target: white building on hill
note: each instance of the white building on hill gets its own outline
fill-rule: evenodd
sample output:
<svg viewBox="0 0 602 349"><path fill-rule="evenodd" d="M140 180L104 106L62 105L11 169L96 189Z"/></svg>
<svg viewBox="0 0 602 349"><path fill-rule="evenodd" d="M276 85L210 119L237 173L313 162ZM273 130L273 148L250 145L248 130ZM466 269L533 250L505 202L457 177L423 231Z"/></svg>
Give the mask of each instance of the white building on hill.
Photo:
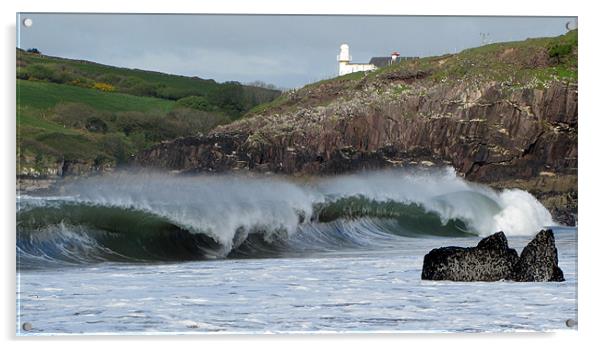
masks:
<svg viewBox="0 0 602 349"><path fill-rule="evenodd" d="M340 52L337 58L339 65L339 76L360 71L368 71L376 69L375 65L371 64L351 63L351 57L348 44L342 44L340 47Z"/></svg>
<svg viewBox="0 0 602 349"><path fill-rule="evenodd" d="M401 57L398 52L393 52L391 56L383 57L373 57L369 63L351 63L352 58L350 54L349 45L345 43L340 46L340 52L337 58L339 65L339 76L360 71L369 71L395 63L396 63L402 60L413 59L418 57Z"/></svg>

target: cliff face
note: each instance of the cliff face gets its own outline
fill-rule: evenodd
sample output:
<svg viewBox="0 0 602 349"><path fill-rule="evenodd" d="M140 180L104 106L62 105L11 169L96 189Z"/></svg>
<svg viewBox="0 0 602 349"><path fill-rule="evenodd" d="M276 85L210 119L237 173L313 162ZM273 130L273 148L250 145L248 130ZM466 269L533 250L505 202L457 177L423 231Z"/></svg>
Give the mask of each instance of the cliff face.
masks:
<svg viewBox="0 0 602 349"><path fill-rule="evenodd" d="M576 57L572 76L572 62L565 56L560 59L550 54L550 48L557 38L539 41L493 45L453 55L406 62L367 74L357 73L313 85L288 93L269 107L241 121L221 127L204 136L184 138L160 144L138 155L137 160L140 165L188 171L213 171L246 170L292 174L331 174L363 169L416 165L421 166L451 165L469 180L486 183L499 188L517 187L531 191L548 207L559 221L573 224L577 206L577 102Z"/></svg>

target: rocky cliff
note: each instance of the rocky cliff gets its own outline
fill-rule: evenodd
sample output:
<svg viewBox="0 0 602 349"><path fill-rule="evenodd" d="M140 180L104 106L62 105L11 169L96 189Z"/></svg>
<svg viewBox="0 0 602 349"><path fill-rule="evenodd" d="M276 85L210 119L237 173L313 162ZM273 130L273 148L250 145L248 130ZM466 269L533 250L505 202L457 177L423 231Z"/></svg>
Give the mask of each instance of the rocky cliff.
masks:
<svg viewBox="0 0 602 349"><path fill-rule="evenodd" d="M185 171L221 171L244 170L301 175L329 174L386 167L450 165L469 180L486 183L497 188L516 187L530 191L550 209L557 220L569 224L575 223L577 204L577 34L573 31L558 38L533 39L521 42L488 45L457 54L407 61L368 73L360 72L321 82L288 93L263 108L258 108L243 120L216 129L209 134L161 143L139 154L136 160L139 165Z"/></svg>

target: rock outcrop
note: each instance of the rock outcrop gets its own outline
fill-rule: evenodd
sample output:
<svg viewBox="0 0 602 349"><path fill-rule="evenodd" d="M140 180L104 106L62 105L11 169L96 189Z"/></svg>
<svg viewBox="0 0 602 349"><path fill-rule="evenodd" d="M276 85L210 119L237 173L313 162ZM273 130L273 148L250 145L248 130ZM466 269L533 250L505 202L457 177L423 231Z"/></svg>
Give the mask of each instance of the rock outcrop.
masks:
<svg viewBox="0 0 602 349"><path fill-rule="evenodd" d="M564 281L564 276L562 271L558 266L558 253L555 244L554 236L552 230L541 230L535 237L523 250L517 263L514 267L511 279L518 281Z"/></svg>
<svg viewBox="0 0 602 349"><path fill-rule="evenodd" d="M461 248L463 247L445 247L432 250L425 256L423 266L422 275L422 279L427 280L475 281L496 281L508 278L511 274L519 258L516 250L509 248L506 237L503 232L499 232L480 241L477 247Z"/></svg>
<svg viewBox="0 0 602 349"><path fill-rule="evenodd" d="M258 171L291 174L332 174L355 170L405 165L427 161L436 164L450 164L469 179L484 182L494 182L509 179L527 179L543 175L556 176L576 173L577 159L577 136L576 127L576 86L559 82L553 83L545 90L522 88L512 92L505 91L501 83L486 83L479 86L463 82L452 84L415 87L417 92L396 96L379 93L379 89L391 87L374 82L375 86L366 86L364 90L351 92L348 100L335 100L327 106L302 108L284 114L260 115L221 127L206 136L185 138L159 144L137 156L139 164L181 170L211 171L222 168L228 169L241 168Z"/></svg>
<svg viewBox="0 0 602 349"><path fill-rule="evenodd" d="M558 267L557 252L554 241L554 236L552 230L542 230L524 249L519 257L516 250L509 248L504 232L499 232L481 240L477 246L465 248L459 247L445 247L432 250L424 258L421 279L427 280L474 281L490 281L509 280L522 282L531 281L564 281L563 271Z"/></svg>
<svg viewBox="0 0 602 349"><path fill-rule="evenodd" d="M114 162L102 162L91 160L63 160L59 159L54 162L49 161L45 164L36 168L21 165L20 170L17 174L17 191L21 193L39 193L50 190L55 184L68 177L73 178L81 176L92 176L112 172L115 168Z"/></svg>

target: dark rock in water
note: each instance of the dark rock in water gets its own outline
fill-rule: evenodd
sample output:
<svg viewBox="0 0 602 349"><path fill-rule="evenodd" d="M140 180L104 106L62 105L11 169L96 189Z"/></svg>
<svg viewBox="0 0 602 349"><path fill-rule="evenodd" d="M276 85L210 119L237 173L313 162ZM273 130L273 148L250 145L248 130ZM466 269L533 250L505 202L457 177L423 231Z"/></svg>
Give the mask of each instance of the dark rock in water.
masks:
<svg viewBox="0 0 602 349"><path fill-rule="evenodd" d="M558 266L558 255L552 230L541 230L535 237L523 250L513 272L511 279L515 281L564 281L563 271Z"/></svg>
<svg viewBox="0 0 602 349"><path fill-rule="evenodd" d="M476 247L463 248L461 247L445 247L432 250L425 256L422 271L422 280L428 280L474 281L495 281L508 278L512 273L519 258L516 250L509 248L506 237L503 232L498 232L480 241Z"/></svg>
<svg viewBox="0 0 602 349"><path fill-rule="evenodd" d="M468 248L456 247L445 247L431 250L424 258L422 273L422 280L478 281L496 281L500 280L527 281L564 281L563 271L558 267L558 256L552 230L542 230L535 237L523 250L519 258L516 250L509 248L506 237L502 231L481 240L477 246Z"/></svg>

